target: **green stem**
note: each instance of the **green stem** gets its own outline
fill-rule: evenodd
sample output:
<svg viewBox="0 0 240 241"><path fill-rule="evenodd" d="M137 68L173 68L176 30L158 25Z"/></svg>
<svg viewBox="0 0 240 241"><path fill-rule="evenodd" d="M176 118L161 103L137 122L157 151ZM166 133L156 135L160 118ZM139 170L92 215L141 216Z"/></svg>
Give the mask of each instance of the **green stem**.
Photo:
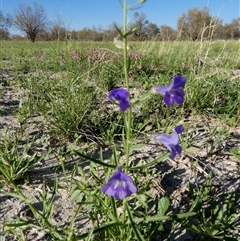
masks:
<svg viewBox="0 0 240 241"><path fill-rule="evenodd" d="M123 34L124 50L124 71L126 86L126 87L129 92L129 86L128 69L128 58L127 41L127 11L128 7L127 4L127 0L124 0L123 11L124 11L123 16Z"/></svg>
<svg viewBox="0 0 240 241"><path fill-rule="evenodd" d="M130 142L131 136L131 109L128 109L128 111L125 116L125 128L126 133L125 150L125 156L126 160L125 167L125 171L128 172L129 166L130 149L131 145L131 140Z"/></svg>
<svg viewBox="0 0 240 241"><path fill-rule="evenodd" d="M124 0L123 9L123 27L124 25L123 32L124 52L124 69L125 81L126 87L129 93L130 88L129 87L129 80L128 73L129 69L129 64L127 44L127 11L128 9L127 0ZM130 140L131 136L132 122L131 118L132 114L131 112L131 108L130 107L125 115L125 131L126 135L125 148L125 155L126 160L125 167L125 171L127 172L129 168L129 164L130 148L131 144Z"/></svg>

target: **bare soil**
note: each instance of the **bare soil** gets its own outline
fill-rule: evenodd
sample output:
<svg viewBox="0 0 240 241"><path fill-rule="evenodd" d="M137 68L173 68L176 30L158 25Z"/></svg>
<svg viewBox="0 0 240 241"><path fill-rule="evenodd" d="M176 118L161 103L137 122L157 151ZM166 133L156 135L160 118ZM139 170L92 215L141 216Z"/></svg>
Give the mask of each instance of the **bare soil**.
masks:
<svg viewBox="0 0 240 241"><path fill-rule="evenodd" d="M213 195L217 195L221 193L238 192L238 199L236 205L236 212L240 212L240 161L231 154L230 150L234 148L240 151L240 126L230 127L221 123L218 119L197 115L192 115L182 121L182 124L189 126L187 135L191 138L192 143L191 147L184 149L183 154L174 161L168 159L156 165L156 177L152 185L151 195L155 195L156 199L166 196L171 199L171 206L170 213L178 213L185 210L186 211L190 201L189 192L189 181L196 187L200 187L208 175L212 173L214 191ZM2 85L0 99L0 130L1 140L4 136L5 128L8 128L8 136L15 132L20 132L23 140L34 140L34 145L31 153L46 154L50 145L52 145L48 130L44 128L42 116L33 116L21 127L15 113L25 95L25 90L13 85L13 73L9 70L0 70L0 82ZM42 205L40 195L45 184L50 184L54 183L54 175L58 177L59 185L66 186L65 179L59 166L59 161L55 151L47 156L28 171L27 176L28 181L19 181L19 184L26 195L34 199L34 205L40 209ZM26 204L22 200L9 196L3 193L13 191L7 185L0 191L0 231L4 231L4 227L1 223L14 221L14 215L28 220L32 218L31 212ZM66 188L59 189L54 202L54 214L51 220L53 224L63 228L68 225L74 210L74 204L70 201L69 192ZM164 148L149 141L145 147L135 151L131 156L131 161L144 163L152 160L164 152ZM177 225L174 232L170 235L168 240L205 240L199 236ZM33 228L26 231L25 238L30 241L45 240L54 240L42 231ZM80 216L76 223L78 233L82 233L88 230L91 226L90 222L85 216ZM167 240L167 234L170 229L170 223L164 223L165 229L164 233L156 237L152 240ZM71 169L75 163L81 161L79 158L68 160L67 167L70 175ZM11 235L0 236L0 241L15 240ZM106 149L104 153L105 158L108 159L110 150ZM228 135L222 135L222 129L227 130ZM95 150L88 154L97 155L97 150ZM217 128L215 134L211 135L214 128ZM54 145L54 149L62 148ZM240 233L235 236L240 239ZM20 145L25 145L23 141Z"/></svg>

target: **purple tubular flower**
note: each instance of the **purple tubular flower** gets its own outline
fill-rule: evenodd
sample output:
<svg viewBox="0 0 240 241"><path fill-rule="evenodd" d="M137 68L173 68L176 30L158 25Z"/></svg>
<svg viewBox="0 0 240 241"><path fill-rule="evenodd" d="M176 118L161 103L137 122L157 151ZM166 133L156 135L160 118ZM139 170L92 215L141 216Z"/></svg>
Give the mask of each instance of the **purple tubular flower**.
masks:
<svg viewBox="0 0 240 241"><path fill-rule="evenodd" d="M134 185L131 178L123 172L121 168L119 167L109 180L101 189L104 193L117 199L121 199L121 200L130 195L137 192L137 189Z"/></svg>
<svg viewBox="0 0 240 241"><path fill-rule="evenodd" d="M184 131L184 127L180 125L181 126L176 126L174 129L173 134L169 134L155 135L154 138L156 141L160 142L169 150L171 154L170 153L170 158L173 160L175 158L176 154L181 154L182 150L181 146L179 144L179 134L183 132Z"/></svg>
<svg viewBox="0 0 240 241"><path fill-rule="evenodd" d="M121 111L123 111L127 110L130 106L129 99L129 95L128 91L124 88L118 88L120 89L115 89L111 91L110 92L108 97L112 100L112 99L116 99L119 103L119 104Z"/></svg>
<svg viewBox="0 0 240 241"><path fill-rule="evenodd" d="M157 92L163 95L164 97L164 102L165 102L167 106L171 106L175 103L179 105L183 104L184 100L184 93L183 89L186 83L186 79L182 76L180 75L178 75L174 77L172 82L170 86L157 86L153 89Z"/></svg>

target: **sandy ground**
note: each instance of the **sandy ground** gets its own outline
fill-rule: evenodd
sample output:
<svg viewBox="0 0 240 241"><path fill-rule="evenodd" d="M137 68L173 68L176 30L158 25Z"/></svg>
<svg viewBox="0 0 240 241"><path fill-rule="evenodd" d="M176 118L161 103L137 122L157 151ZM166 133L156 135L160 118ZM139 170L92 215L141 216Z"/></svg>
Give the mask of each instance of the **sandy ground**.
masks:
<svg viewBox="0 0 240 241"><path fill-rule="evenodd" d="M170 212L175 213L180 212L189 205L189 181L195 186L200 186L204 181L209 173L212 173L214 190L215 195L220 193L239 192L240 180L240 161L230 153L231 147L240 150L240 126L232 128L225 126L216 119L202 116L191 116L182 120L182 124L188 126L187 132L192 142L191 147L185 148L181 156L174 161L166 160L156 165L157 174L152 186L151 194L158 198L166 196L172 200ZM59 184L65 186L65 181L62 172L56 169L58 162L54 154L50 154L40 162L35 165L28 173L28 183L20 182L19 184L27 196L34 198L34 205L41 210L41 202L39 194L43 187L44 183L50 184L54 182L54 174L56 173L59 180ZM1 113L0 120L0 132L2 137L4 133L4 128L8 127L10 137L12 132L19 131L20 125L17 119L14 115L14 111L19 107L20 101L25 95L24 90L6 85L6 81L14 77L11 72L2 70L0 74L0 81L3 85L1 89L0 102ZM13 220L15 215L28 220L32 218L32 214L26 204L22 201L2 193L10 190L7 185L0 191L0 231L5 230L1 223ZM37 152L42 154L47 153L47 148L51 143L47 131L42 126L42 118L39 116L33 116L22 129L22 135L25 140L30 139L35 140L32 152ZM54 214L51 222L65 228L68 225L74 209L74 204L70 201L69 192L65 189L59 189L54 202ZM131 161L144 163L152 160L164 152L164 148L151 142L147 142L145 147L135 151L131 156ZM177 226L174 232L170 235L169 240L204 240L198 236L182 228ZM54 240L43 232L33 229L26 231L26 240ZM76 226L80 233L85 232L92 225L85 216L81 215L77 219ZM169 229L169 223L164 224L166 232L156 237L152 240L166 240L166 234ZM72 165L80 160L77 158L69 161L67 166L70 174ZM10 235L0 236L0 241L15 240ZM240 194L236 204L236 212L240 212ZM228 131L229 135L225 138L221 133L224 128ZM107 161L109 154L109 150L105 149L104 155ZM215 135L210 135L215 127L217 127ZM97 155L96 149L92 155ZM240 234L236 234L236 237L240 238Z"/></svg>

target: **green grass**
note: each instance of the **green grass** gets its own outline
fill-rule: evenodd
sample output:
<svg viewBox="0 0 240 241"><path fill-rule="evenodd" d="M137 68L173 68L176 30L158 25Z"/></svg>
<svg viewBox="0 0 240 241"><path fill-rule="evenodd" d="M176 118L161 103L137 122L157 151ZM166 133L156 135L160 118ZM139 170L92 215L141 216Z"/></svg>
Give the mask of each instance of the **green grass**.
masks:
<svg viewBox="0 0 240 241"><path fill-rule="evenodd" d="M94 132L105 135L107 133L101 133L101 127L97 127L92 121L100 122L93 116L96 111L103 108L98 105L107 100L108 91L118 86L123 86L124 77L122 63L122 51L114 48L113 42L38 42L34 44L27 42L7 42L2 42L1 52L2 59L7 59L2 64L11 66L14 70L18 84L29 90L29 101L25 102L23 106L31 111L21 110L21 119L28 119L23 117L22 113L39 113L45 117L55 134L71 139L81 134L81 126L90 123L88 129L94 128ZM182 73L188 80L186 101L182 110L186 113L196 112L202 114L211 113L220 117L225 116L231 117L239 115L239 96L238 92L239 80L231 81L230 71L240 69L238 58L240 50L238 41L217 41L212 43L206 42L155 42L131 43L133 50L129 53L131 57L130 80L131 88L136 88L140 93L144 93L156 85L169 83L174 75ZM152 122L156 126L156 120L152 106L156 107L160 114L160 118L166 118L175 111L169 111L156 96L141 106L141 115L137 114L139 121L135 119L134 128L138 133L138 127L145 124L141 122ZM104 119L108 122L109 114L103 111L101 115L108 115L101 118L101 125ZM75 118L84 113L88 114L82 118ZM63 104L68 112L64 112ZM54 110L54 116L49 117ZM121 135L121 128L114 128L119 130ZM240 120L236 118L237 123Z"/></svg>
<svg viewBox="0 0 240 241"><path fill-rule="evenodd" d="M213 240L217 237L223 240L221 231L225 229L232 231L229 223L233 225L235 216L232 205L236 201L234 196L222 196L224 205L222 209L217 207L217 197L213 202L212 207L209 203L211 181L207 180L201 189L195 190L191 186L193 207L183 216L165 216L169 205L167 198L159 199L158 210L150 210L151 203L155 201L150 195L144 195L150 190L154 175L146 166L138 173L132 169L134 180L141 188L139 196L128 204L124 204L128 213L117 214L109 211L109 206L116 207L120 204L98 192L104 181L102 176L105 172L104 180L112 174L112 168L120 159L123 133L126 120L119 112L117 106L109 102L107 96L109 91L115 88L124 86L123 51L115 48L113 42L39 42L33 43L22 41L2 41L0 47L1 70L10 70L14 72L14 80L6 83L11 87L19 87L24 88L26 95L15 113L22 129L17 131L13 139L1 137L0 169L1 187L12 186L12 192L7 194L23 200L30 208L35 218L34 222L18 219L13 223L5 222L6 231L23 241L26 228L34 226L50 234L53 240L118 240L113 238L120 236L134 240L149 240L147 236L163 229L162 220L169 220L180 223L184 226ZM188 116L197 114L215 118L232 128L240 124L240 96L239 92L240 80L240 41L216 41L213 42L131 42L132 49L129 53L131 61L129 74L130 82L130 92L134 95L132 101L145 94L157 85L168 85L175 74L186 76L187 82L185 90L186 96L184 104L179 107L167 108L160 95L154 95L132 108L132 143L137 144L140 139L145 140L149 133L156 132L169 133L175 125ZM48 187L51 194L49 199L46 186L39 192L45 208L41 211L36 209L22 191L22 186L17 184L19 179L27 179L27 170L42 158L36 155L29 157L27 155L34 140L29 140L22 152L18 147L21 143L21 134L30 118L37 115L44 117L41 126L62 148L54 151L67 185L59 187L57 175L53 184ZM77 207L68 227L62 229L50 223L55 195L59 188L66 189L73 202ZM84 208L93 223L93 230L75 237L75 221ZM102 150L96 160L87 155L92 146L97 147L110 147L114 150L109 163L104 160ZM90 164L87 174L78 162L69 173L65 165L70 160L74 160L78 156L83 164L85 160ZM224 211L228 201L230 206L229 215ZM201 205L208 203L208 212L202 209ZM224 223L219 226L219 219L224 217ZM126 233L121 233L123 225L126 225ZM124 237L128 231L130 237ZM184 140L186 147L189 140ZM81 181L74 176L81 176ZM211 219L205 218L210 213ZM103 219L106 225L101 226Z"/></svg>

